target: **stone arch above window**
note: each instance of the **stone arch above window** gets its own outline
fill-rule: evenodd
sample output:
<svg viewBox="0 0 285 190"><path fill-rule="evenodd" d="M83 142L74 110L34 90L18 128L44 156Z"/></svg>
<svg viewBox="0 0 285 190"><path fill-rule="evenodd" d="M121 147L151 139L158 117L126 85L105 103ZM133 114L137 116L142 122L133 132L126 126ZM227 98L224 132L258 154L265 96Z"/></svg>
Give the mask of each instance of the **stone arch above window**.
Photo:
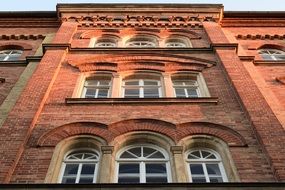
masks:
<svg viewBox="0 0 285 190"><path fill-rule="evenodd" d="M225 126L218 124L207 122L190 122L188 123L184 123L177 125L177 130L179 131L179 135L177 135L177 140L180 141L184 138L189 136L198 135L208 135L221 139L229 145L227 146L240 146L242 147L247 146L246 140L236 131L235 130Z"/></svg>
<svg viewBox="0 0 285 190"><path fill-rule="evenodd" d="M76 136L81 135L93 135L101 138L103 142L110 141L112 138L109 133L105 124L92 122L80 122L78 123L72 123L57 127L52 130L45 133L38 139L37 145L40 146L49 146L53 147L57 146L58 143L65 139Z"/></svg>

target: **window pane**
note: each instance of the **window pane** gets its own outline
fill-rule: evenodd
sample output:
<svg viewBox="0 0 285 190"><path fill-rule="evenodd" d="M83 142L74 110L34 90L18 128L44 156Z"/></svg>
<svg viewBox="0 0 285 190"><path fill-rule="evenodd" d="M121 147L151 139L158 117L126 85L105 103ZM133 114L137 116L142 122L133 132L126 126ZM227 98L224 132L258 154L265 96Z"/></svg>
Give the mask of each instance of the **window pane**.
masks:
<svg viewBox="0 0 285 190"><path fill-rule="evenodd" d="M206 181L205 177L192 177L192 182L195 183L205 183Z"/></svg>
<svg viewBox="0 0 285 190"><path fill-rule="evenodd" d="M86 89L85 98L94 98L96 93L96 89L94 89L88 88L90 89Z"/></svg>
<svg viewBox="0 0 285 190"><path fill-rule="evenodd" d="M139 85L139 81L125 81L125 85Z"/></svg>
<svg viewBox="0 0 285 190"><path fill-rule="evenodd" d="M201 151L203 159L204 158L205 158L211 154L212 154L212 153L205 151Z"/></svg>
<svg viewBox="0 0 285 190"><path fill-rule="evenodd" d="M151 88L147 89L144 89L144 97L159 97L159 90L156 88Z"/></svg>
<svg viewBox="0 0 285 190"><path fill-rule="evenodd" d="M194 80L186 80L185 79L184 84L188 86L192 86L196 85L196 81Z"/></svg>
<svg viewBox="0 0 285 190"><path fill-rule="evenodd" d="M138 177L119 177L118 179L118 183L140 183L140 178Z"/></svg>
<svg viewBox="0 0 285 190"><path fill-rule="evenodd" d="M71 174L75 174L76 176L78 169L78 164L66 164L65 171L64 172L64 176L71 175Z"/></svg>
<svg viewBox="0 0 285 190"><path fill-rule="evenodd" d="M195 157L200 158L201 157L200 152L201 151L193 151L195 152L190 152L192 153L188 155L193 155Z"/></svg>
<svg viewBox="0 0 285 190"><path fill-rule="evenodd" d="M183 85L183 81L172 81L174 86L179 86Z"/></svg>
<svg viewBox="0 0 285 190"><path fill-rule="evenodd" d="M149 173L155 173L166 174L166 164L146 164L146 171L147 175Z"/></svg>
<svg viewBox="0 0 285 190"><path fill-rule="evenodd" d="M95 164L83 164L82 167L81 174L84 174L82 175L87 174L94 174L95 168Z"/></svg>
<svg viewBox="0 0 285 190"><path fill-rule="evenodd" d="M206 164L206 166L208 174L210 174L221 175L221 174L218 164Z"/></svg>
<svg viewBox="0 0 285 190"><path fill-rule="evenodd" d="M139 98L139 89L125 89L125 97L128 97Z"/></svg>
<svg viewBox="0 0 285 190"><path fill-rule="evenodd" d="M5 55L0 55L0 61L4 61L5 57L7 56Z"/></svg>
<svg viewBox="0 0 285 190"><path fill-rule="evenodd" d="M101 98L107 98L108 96L108 91L110 90L106 89L98 89L98 96L96 97Z"/></svg>
<svg viewBox="0 0 285 190"><path fill-rule="evenodd" d="M163 154L161 152L157 152L148 157L149 158L163 158L164 159L165 158Z"/></svg>
<svg viewBox="0 0 285 190"><path fill-rule="evenodd" d="M18 60L19 56L20 55L9 55L7 60L12 61Z"/></svg>
<svg viewBox="0 0 285 190"><path fill-rule="evenodd" d="M137 156L137 157L141 157L141 147L136 147L138 148L134 148L127 150L130 152Z"/></svg>
<svg viewBox="0 0 285 190"><path fill-rule="evenodd" d="M76 180L76 177L64 177L63 176L62 181L61 183L68 184L75 184Z"/></svg>
<svg viewBox="0 0 285 190"><path fill-rule="evenodd" d="M152 148L144 147L143 150L143 156L146 157L155 152L156 151L158 151Z"/></svg>
<svg viewBox="0 0 285 190"><path fill-rule="evenodd" d="M108 80L100 80L99 82L99 86L108 86L110 83L110 81Z"/></svg>
<svg viewBox="0 0 285 190"><path fill-rule="evenodd" d="M179 90L179 88L175 88L176 97L186 97L186 95L185 90L180 88Z"/></svg>
<svg viewBox="0 0 285 190"><path fill-rule="evenodd" d="M275 55L276 60L285 60L285 55Z"/></svg>
<svg viewBox="0 0 285 190"><path fill-rule="evenodd" d="M98 84L98 80L86 80L85 82L85 86L97 86Z"/></svg>
<svg viewBox="0 0 285 190"><path fill-rule="evenodd" d="M139 164L135 163L120 163L119 166L119 174L134 174L139 173Z"/></svg>
<svg viewBox="0 0 285 190"><path fill-rule="evenodd" d="M210 182L214 183L223 182L223 181L222 177L210 177Z"/></svg>
<svg viewBox="0 0 285 190"><path fill-rule="evenodd" d="M80 184L88 184L93 183L93 177L87 177L89 178L82 177L84 178L81 177L79 181Z"/></svg>
<svg viewBox="0 0 285 190"><path fill-rule="evenodd" d="M149 85L154 86L152 85L157 86L158 85L158 81L144 81L144 85L146 86Z"/></svg>
<svg viewBox="0 0 285 190"><path fill-rule="evenodd" d="M197 90L195 89L187 89L188 97L198 97Z"/></svg>
<svg viewBox="0 0 285 190"><path fill-rule="evenodd" d="M136 156L126 151L127 152L125 152L119 157L122 158L138 158Z"/></svg>
<svg viewBox="0 0 285 190"><path fill-rule="evenodd" d="M147 175L146 180L146 182L149 183L167 183L168 182L167 177L160 176L152 177L148 177Z"/></svg>
<svg viewBox="0 0 285 190"><path fill-rule="evenodd" d="M190 164L190 168L191 174L199 174L203 175L204 173L203 169L202 164Z"/></svg>

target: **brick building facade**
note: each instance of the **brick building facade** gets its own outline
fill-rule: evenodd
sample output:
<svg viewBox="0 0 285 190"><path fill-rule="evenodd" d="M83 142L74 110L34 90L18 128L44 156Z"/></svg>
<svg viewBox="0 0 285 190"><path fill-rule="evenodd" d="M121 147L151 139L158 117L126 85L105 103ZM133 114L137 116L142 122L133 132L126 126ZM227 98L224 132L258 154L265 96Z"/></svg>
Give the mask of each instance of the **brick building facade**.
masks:
<svg viewBox="0 0 285 190"><path fill-rule="evenodd" d="M0 142L0 182L4 184L39 184L60 183L52 188L62 188L67 183L96 183L89 188L133 188L129 183L136 183L138 189L157 188L183 189L192 185L193 189L206 189L216 185L220 188L243 188L256 189L265 188L281 189L285 178L285 19L284 12L224 12L222 5L203 4L173 5L135 5L57 4L57 12L28 12L0 13L0 80ZM210 184L205 182L232 182ZM15 189L28 187L14 185ZM77 188L86 188L78 184ZM3 184L2 188L11 186ZM147 187L147 183L155 183ZM164 184L173 183L169 187ZM261 185L257 182L267 182Z"/></svg>

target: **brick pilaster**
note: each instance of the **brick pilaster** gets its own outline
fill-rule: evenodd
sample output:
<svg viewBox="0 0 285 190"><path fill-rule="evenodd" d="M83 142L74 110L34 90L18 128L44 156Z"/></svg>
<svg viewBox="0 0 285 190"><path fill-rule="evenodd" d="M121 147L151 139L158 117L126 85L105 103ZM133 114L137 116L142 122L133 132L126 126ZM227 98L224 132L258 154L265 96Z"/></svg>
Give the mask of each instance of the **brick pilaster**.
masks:
<svg viewBox="0 0 285 190"><path fill-rule="evenodd" d="M247 114L248 118L252 124L252 129L258 139L261 146L267 156L268 160L272 167L277 181L285 181L285 149L281 147L285 147L285 131L256 85L239 58L234 48L229 48L220 46L214 47L214 48L227 77L229 81L236 93L244 111ZM221 28L217 23L204 23L205 30L212 44L222 44L229 43Z"/></svg>

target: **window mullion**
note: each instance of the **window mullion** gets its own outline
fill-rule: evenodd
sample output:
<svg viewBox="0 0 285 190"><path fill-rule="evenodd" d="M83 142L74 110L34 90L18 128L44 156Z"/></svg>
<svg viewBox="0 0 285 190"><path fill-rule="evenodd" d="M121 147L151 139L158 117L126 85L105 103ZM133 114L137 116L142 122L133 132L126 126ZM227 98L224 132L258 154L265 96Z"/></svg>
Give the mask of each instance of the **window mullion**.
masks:
<svg viewBox="0 0 285 190"><path fill-rule="evenodd" d="M99 89L100 88L96 87L95 96L95 98L98 98Z"/></svg>
<svg viewBox="0 0 285 190"><path fill-rule="evenodd" d="M97 162L93 165L95 165L94 168L95 166L94 170L93 179L93 183L97 183L96 182L97 168Z"/></svg>
<svg viewBox="0 0 285 190"><path fill-rule="evenodd" d="M204 172L204 175L206 179L206 182L210 182L209 176L207 171L206 164L207 163L202 163L202 167Z"/></svg>
<svg viewBox="0 0 285 190"><path fill-rule="evenodd" d="M140 93L139 97L142 98L144 97L144 82L141 78L139 81L139 89L140 87L139 93Z"/></svg>
<svg viewBox="0 0 285 190"><path fill-rule="evenodd" d="M220 170L222 176L223 182L228 182L228 181L223 165L221 161L218 163L218 166Z"/></svg>
<svg viewBox="0 0 285 190"><path fill-rule="evenodd" d="M82 163L80 163L78 167L78 170L76 178L76 182L74 183L79 183L80 178L82 169Z"/></svg>
<svg viewBox="0 0 285 190"><path fill-rule="evenodd" d="M4 61L7 61L9 59L9 55L7 54L4 59Z"/></svg>
<svg viewBox="0 0 285 190"><path fill-rule="evenodd" d="M184 89L184 92L187 98L189 97L187 89L187 87L182 88Z"/></svg>
<svg viewBox="0 0 285 190"><path fill-rule="evenodd" d="M146 167L145 169L146 165L145 167L145 162L140 162L140 183L146 183Z"/></svg>

